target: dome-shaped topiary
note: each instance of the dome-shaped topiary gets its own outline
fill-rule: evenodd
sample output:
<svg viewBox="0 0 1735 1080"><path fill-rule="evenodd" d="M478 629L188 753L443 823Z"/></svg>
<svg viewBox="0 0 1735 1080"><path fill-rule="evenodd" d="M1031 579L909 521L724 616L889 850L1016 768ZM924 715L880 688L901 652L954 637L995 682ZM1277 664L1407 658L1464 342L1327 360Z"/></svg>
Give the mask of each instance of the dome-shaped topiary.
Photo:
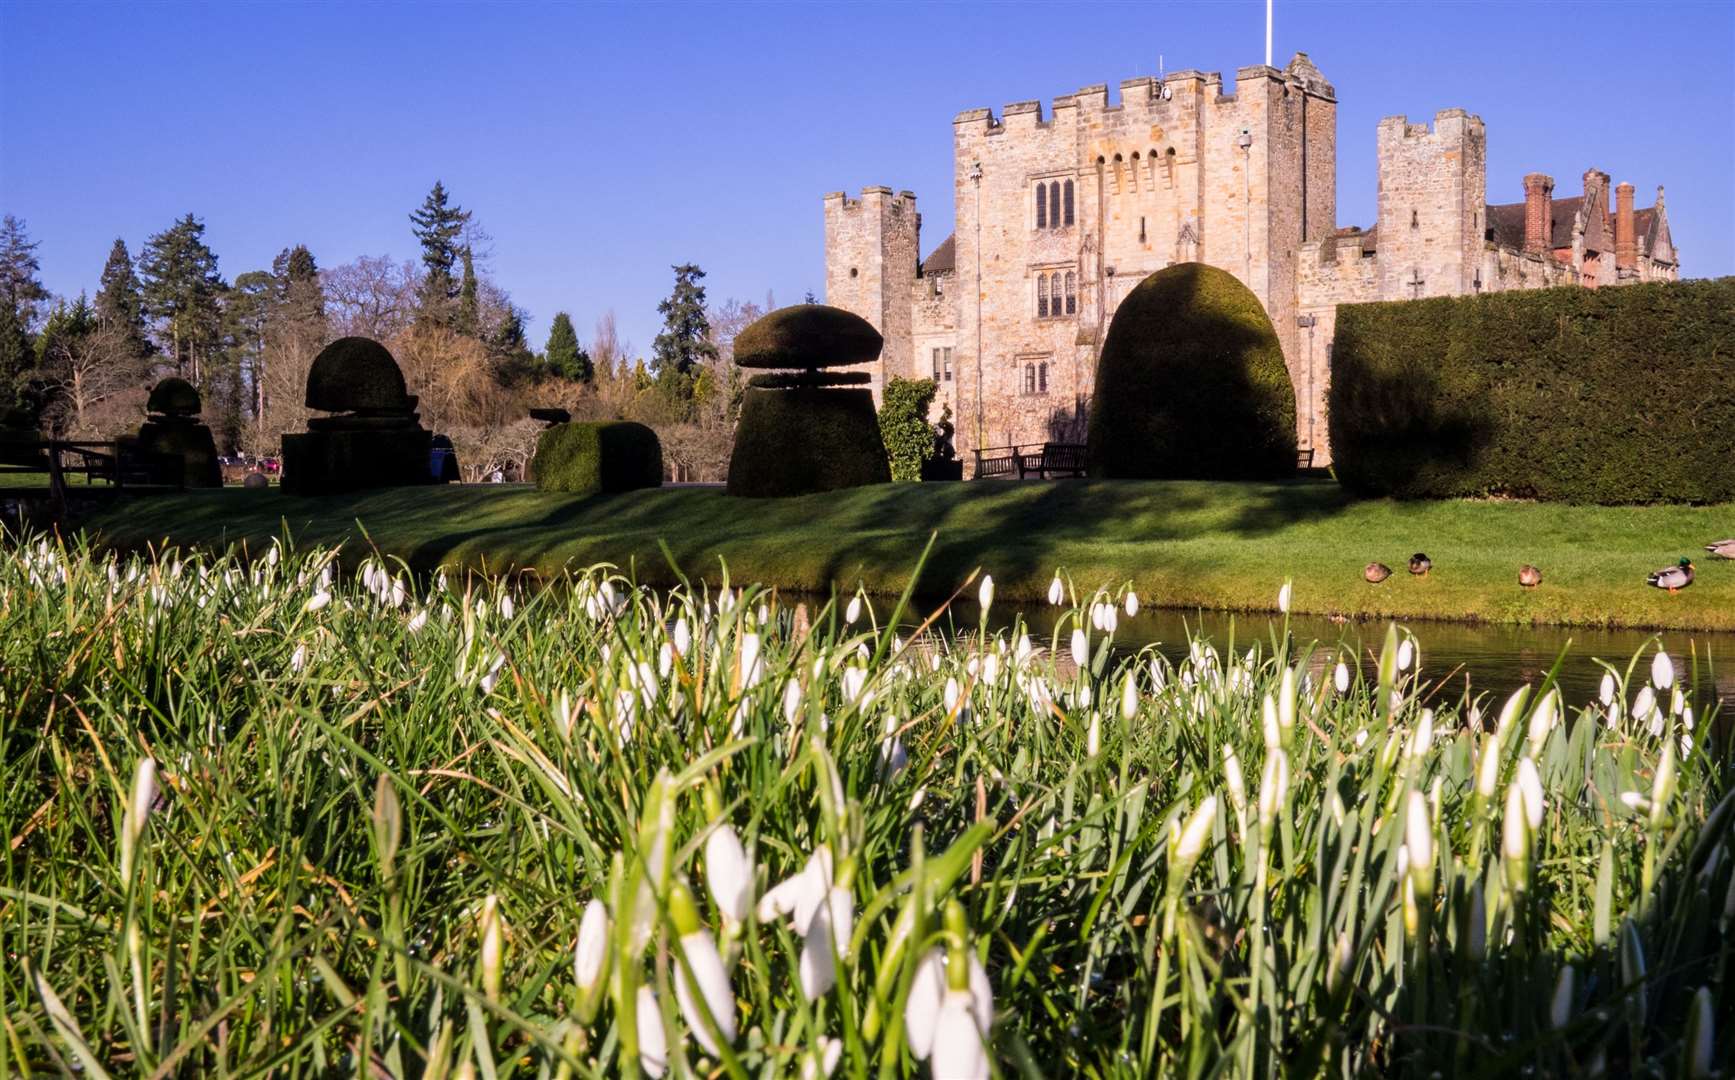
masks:
<svg viewBox="0 0 1735 1080"><path fill-rule="evenodd" d="M1296 467L1296 399L1276 333L1256 296L1230 273L1196 262L1167 268L1146 278L1122 301L1112 321L1099 360L1089 426L1087 455L1092 475L1111 478L1260 479L1292 475Z"/></svg>
<svg viewBox="0 0 1735 1080"><path fill-rule="evenodd" d="M159 381L150 392L147 403L147 412L168 417L191 417L199 415L202 410L202 402L198 391L185 379L172 376Z"/></svg>
<svg viewBox="0 0 1735 1080"><path fill-rule="evenodd" d="M354 336L339 339L326 346L314 360L308 375L306 407L327 412L369 412L387 414L404 414L413 411L416 400L407 394L405 381L396 361L385 347L373 339Z"/></svg>
<svg viewBox="0 0 1735 1080"><path fill-rule="evenodd" d="M883 343L880 333L867 321L854 313L839 308L818 304L802 304L779 309L764 316L741 331L733 341L734 362L744 368L816 368L870 363L879 356Z"/></svg>
<svg viewBox="0 0 1735 1080"><path fill-rule="evenodd" d="M759 498L792 496L891 481L888 457L880 434L871 393L865 389L826 387L787 389L750 388L745 392L727 479L728 495Z"/></svg>

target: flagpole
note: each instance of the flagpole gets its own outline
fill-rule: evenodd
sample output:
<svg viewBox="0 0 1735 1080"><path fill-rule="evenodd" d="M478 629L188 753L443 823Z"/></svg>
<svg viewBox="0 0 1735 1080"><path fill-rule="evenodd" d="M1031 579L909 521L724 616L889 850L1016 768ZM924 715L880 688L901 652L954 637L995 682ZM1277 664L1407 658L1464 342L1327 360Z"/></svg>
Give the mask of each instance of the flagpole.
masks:
<svg viewBox="0 0 1735 1080"><path fill-rule="evenodd" d="M1266 0L1265 43L1265 63L1268 67L1272 65L1273 7L1274 0Z"/></svg>

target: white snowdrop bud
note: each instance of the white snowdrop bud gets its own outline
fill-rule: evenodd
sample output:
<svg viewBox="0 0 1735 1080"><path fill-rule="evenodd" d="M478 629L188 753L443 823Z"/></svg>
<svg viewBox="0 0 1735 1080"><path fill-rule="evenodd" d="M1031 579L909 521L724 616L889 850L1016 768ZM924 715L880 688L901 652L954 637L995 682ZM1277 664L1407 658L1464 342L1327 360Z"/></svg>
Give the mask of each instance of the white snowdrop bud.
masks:
<svg viewBox="0 0 1735 1080"><path fill-rule="evenodd" d="M798 681L792 677L786 682L783 695L783 713L787 723L793 724L799 712L803 696L803 691Z"/></svg>
<svg viewBox="0 0 1735 1080"><path fill-rule="evenodd" d="M636 1024L638 1035L640 1064L644 1072L654 1080L660 1080L666 1071L668 1062L667 1040L658 1003L654 992L650 987L640 985L636 995Z"/></svg>
<svg viewBox="0 0 1735 1080"><path fill-rule="evenodd" d="M1139 707L1139 696L1136 681L1130 670L1124 680L1121 705L1121 712L1123 719L1130 722L1137 714Z"/></svg>
<svg viewBox="0 0 1735 1080"><path fill-rule="evenodd" d="M330 593L325 591L318 591L304 605L303 609L304 613L314 613L324 608L330 603L332 598Z"/></svg>
<svg viewBox="0 0 1735 1080"><path fill-rule="evenodd" d="M676 653L685 658L691 646L691 633L689 625L685 617L677 620L674 629L672 642Z"/></svg>
<svg viewBox="0 0 1735 1080"><path fill-rule="evenodd" d="M1541 829L1544 812L1544 794L1538 771L1533 759L1525 757L1520 760L1517 772L1517 783L1522 795L1525 816L1531 832Z"/></svg>
<svg viewBox="0 0 1735 1080"><path fill-rule="evenodd" d="M1551 1004L1550 1015L1551 1026L1556 1030L1565 1028L1571 1019L1575 985L1575 971L1571 964L1563 966L1558 976Z"/></svg>
<svg viewBox="0 0 1735 1080"><path fill-rule="evenodd" d="M1659 648L1653 659L1651 671L1652 682L1659 690L1666 690L1673 686L1675 678L1674 667L1670 658L1666 652Z"/></svg>
<svg viewBox="0 0 1735 1080"><path fill-rule="evenodd" d="M1059 606L1065 600L1065 588L1060 577L1057 573L1048 587L1047 596L1048 602L1054 606Z"/></svg>
<svg viewBox="0 0 1735 1080"><path fill-rule="evenodd" d="M1243 773L1237 756L1232 745L1225 741L1223 747L1225 780L1231 804L1238 814L1244 814L1248 806Z"/></svg>
<svg viewBox="0 0 1735 1080"><path fill-rule="evenodd" d="M1140 608L1140 603L1138 595L1133 591L1129 589L1125 599L1125 609L1126 615L1130 618L1136 616Z"/></svg>
<svg viewBox="0 0 1735 1080"><path fill-rule="evenodd" d="M705 843L705 861L707 886L718 909L728 921L744 922L752 900L754 869L733 827L725 823L710 834Z"/></svg>
<svg viewBox="0 0 1735 1080"><path fill-rule="evenodd" d="M1346 664L1340 661L1336 664L1334 671L1334 686L1340 695L1348 692L1350 685L1350 673Z"/></svg>
<svg viewBox="0 0 1735 1080"><path fill-rule="evenodd" d="M845 619L846 625L852 625L859 620L862 612L862 601L859 594L852 597L845 609Z"/></svg>
<svg viewBox="0 0 1735 1080"><path fill-rule="evenodd" d="M1599 701L1606 706L1610 704L1615 700L1617 685L1612 673L1605 672L1602 677L1599 689Z"/></svg>
<svg viewBox="0 0 1735 1080"><path fill-rule="evenodd" d="M1429 811L1426 799L1420 791L1411 790L1407 798L1406 815L1405 845L1409 851L1414 878L1417 884L1417 892L1425 896L1431 896L1433 879L1433 836Z"/></svg>
<svg viewBox="0 0 1735 1080"><path fill-rule="evenodd" d="M1286 805L1289 776L1287 757L1283 750L1279 749L1268 754L1259 792L1258 817L1262 829L1269 829Z"/></svg>
<svg viewBox="0 0 1735 1080"><path fill-rule="evenodd" d="M1086 747L1087 757L1093 759L1100 753L1101 729L1100 713L1093 710L1091 714L1087 732Z"/></svg>
<svg viewBox="0 0 1735 1080"><path fill-rule="evenodd" d="M1414 659L1414 647L1412 638L1405 637L1399 645L1397 657L1397 667L1399 671L1408 671Z"/></svg>
<svg viewBox="0 0 1735 1080"><path fill-rule="evenodd" d="M1494 796L1498 781L1500 766L1500 740L1498 731L1485 735L1477 768L1476 794L1487 800Z"/></svg>
<svg viewBox="0 0 1735 1080"><path fill-rule="evenodd" d="M948 715L956 712L961 693L961 687L956 677L948 677L943 692L943 701L945 709Z"/></svg>
<svg viewBox="0 0 1735 1080"><path fill-rule="evenodd" d="M1070 643L1071 656L1074 662L1081 670L1085 669L1089 661L1089 649L1088 638L1085 631L1081 628L1075 628L1072 633Z"/></svg>
<svg viewBox="0 0 1735 1080"><path fill-rule="evenodd" d="M1292 585L1291 581L1286 580L1277 594L1277 606L1280 613L1287 614L1291 611L1292 593Z"/></svg>
<svg viewBox="0 0 1735 1080"><path fill-rule="evenodd" d="M994 598L994 583L991 575L984 575L979 587L978 600L983 615L987 614L991 608Z"/></svg>

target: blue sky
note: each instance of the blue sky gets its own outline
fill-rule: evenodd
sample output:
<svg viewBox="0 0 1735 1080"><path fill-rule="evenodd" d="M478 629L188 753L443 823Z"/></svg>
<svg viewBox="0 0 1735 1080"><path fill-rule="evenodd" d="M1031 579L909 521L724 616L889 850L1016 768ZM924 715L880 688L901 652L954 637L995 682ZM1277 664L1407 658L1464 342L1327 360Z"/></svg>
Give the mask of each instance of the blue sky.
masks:
<svg viewBox="0 0 1735 1080"><path fill-rule="evenodd" d="M24 217L38 240L45 284L60 294L93 288L115 235L134 248L187 210L202 216L226 277L265 266L281 247L305 242L328 267L367 254L415 255L406 216L438 177L495 239L490 271L530 313L538 346L556 309L571 311L582 335L611 307L626 338L647 351L675 262L698 262L713 297L792 302L823 289L822 193L880 183L918 193L926 251L951 230L951 117L963 109L1058 95L1086 85L1188 67L1226 72L1262 60L1264 3L942 4L57 4L5 0L0 5L0 210ZM1372 224L1375 192L1374 135L1379 117L1406 112L1415 123L1456 105L1487 121L1490 201L1519 202L1524 172L1550 172L1568 196L1591 165L1637 185L1641 207L1661 182L1688 276L1735 274L1735 3L1311 3L1277 0L1275 62L1306 50L1339 91L1339 224Z"/></svg>

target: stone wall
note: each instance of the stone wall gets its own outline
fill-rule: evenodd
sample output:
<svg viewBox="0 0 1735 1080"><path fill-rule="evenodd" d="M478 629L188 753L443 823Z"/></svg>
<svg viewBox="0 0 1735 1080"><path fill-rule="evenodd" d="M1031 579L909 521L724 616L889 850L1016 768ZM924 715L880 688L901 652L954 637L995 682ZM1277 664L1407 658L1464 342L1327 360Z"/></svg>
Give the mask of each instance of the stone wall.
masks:
<svg viewBox="0 0 1735 1080"><path fill-rule="evenodd" d="M909 377L915 372L908 282L914 278L919 254L919 219L913 194L878 186L865 188L858 200L837 191L824 196L826 251L826 303L860 314L878 329L886 341L878 364L867 365L876 402L887 376Z"/></svg>
<svg viewBox="0 0 1735 1080"><path fill-rule="evenodd" d="M1378 199L1378 258L1381 264L1381 300L1462 295L1471 292L1483 245L1486 212L1485 131L1481 120L1457 108L1438 112L1432 125L1411 125L1403 115L1382 120L1378 129L1379 194Z"/></svg>

